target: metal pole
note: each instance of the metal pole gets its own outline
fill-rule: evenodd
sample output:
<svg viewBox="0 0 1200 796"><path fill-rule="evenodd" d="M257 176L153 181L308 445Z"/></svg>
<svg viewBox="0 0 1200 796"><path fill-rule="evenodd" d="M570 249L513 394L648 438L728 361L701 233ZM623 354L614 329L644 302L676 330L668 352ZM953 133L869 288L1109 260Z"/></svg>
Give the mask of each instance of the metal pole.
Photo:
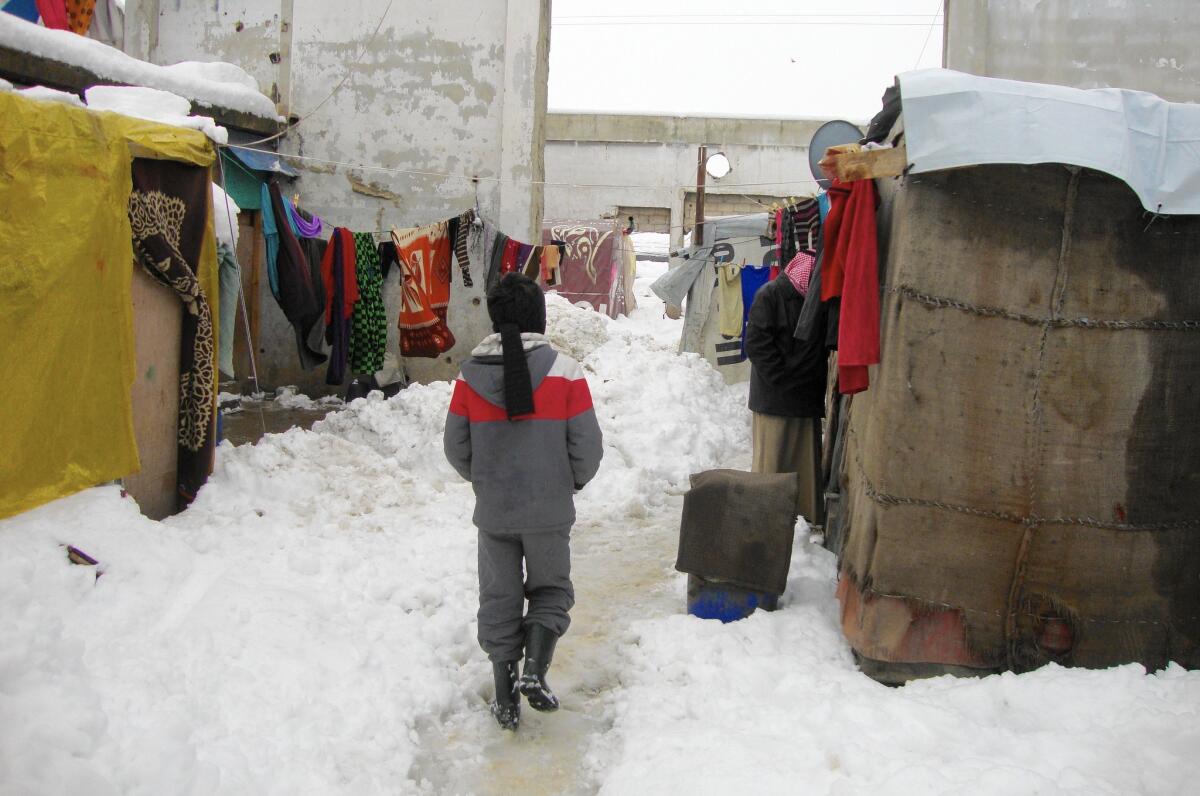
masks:
<svg viewBox="0 0 1200 796"><path fill-rule="evenodd" d="M697 177L696 204L693 243L695 247L703 244L704 237L703 232L703 225L705 217L705 212L704 208L707 149L706 145L700 145L698 152Z"/></svg>

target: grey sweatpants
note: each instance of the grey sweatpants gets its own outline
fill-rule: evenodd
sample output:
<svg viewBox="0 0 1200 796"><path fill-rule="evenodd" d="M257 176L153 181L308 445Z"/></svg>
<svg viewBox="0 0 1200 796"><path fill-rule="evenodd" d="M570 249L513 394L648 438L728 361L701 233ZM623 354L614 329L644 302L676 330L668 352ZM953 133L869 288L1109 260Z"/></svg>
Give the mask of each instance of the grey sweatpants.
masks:
<svg viewBox="0 0 1200 796"><path fill-rule="evenodd" d="M570 529L561 531L520 534L493 534L480 530L478 536L479 607L478 614L478 642L491 661L518 660L523 654L525 625L539 623L561 637L570 625L569 611L574 604L574 592L570 577Z"/></svg>

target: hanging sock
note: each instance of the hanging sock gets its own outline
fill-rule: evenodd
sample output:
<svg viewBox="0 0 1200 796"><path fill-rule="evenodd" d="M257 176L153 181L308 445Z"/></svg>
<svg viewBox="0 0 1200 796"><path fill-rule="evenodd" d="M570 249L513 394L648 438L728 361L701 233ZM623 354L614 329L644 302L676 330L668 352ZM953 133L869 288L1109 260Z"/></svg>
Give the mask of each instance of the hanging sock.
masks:
<svg viewBox="0 0 1200 796"><path fill-rule="evenodd" d="M368 233L354 233L355 262L359 299L354 306L350 339L349 367L353 374L373 374L383 369L387 332L385 311L381 290L383 282L378 253L372 234Z"/></svg>
<svg viewBox="0 0 1200 796"><path fill-rule="evenodd" d="M406 357L435 357L451 348L456 341L447 324L447 315L450 291L451 243L447 234L447 222L441 222L424 227L391 232L401 266L403 281L401 294L402 302L398 321L401 354Z"/></svg>

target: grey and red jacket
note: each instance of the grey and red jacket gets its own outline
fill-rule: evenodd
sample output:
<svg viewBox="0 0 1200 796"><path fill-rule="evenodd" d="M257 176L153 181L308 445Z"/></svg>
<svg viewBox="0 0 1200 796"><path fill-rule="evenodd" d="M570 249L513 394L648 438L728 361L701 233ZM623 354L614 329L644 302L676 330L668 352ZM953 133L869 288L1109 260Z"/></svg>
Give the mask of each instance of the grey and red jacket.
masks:
<svg viewBox="0 0 1200 796"><path fill-rule="evenodd" d="M575 519L573 492L587 484L598 470L603 453L601 433L586 380L577 362L553 349L544 335L525 333L521 335L533 387L534 413L509 421L504 406L504 374L499 333L485 338L463 365L461 374L455 383L445 427L444 448L448 461L462 477L472 483L477 500L473 520L478 529L494 533L544 532L569 529Z"/></svg>

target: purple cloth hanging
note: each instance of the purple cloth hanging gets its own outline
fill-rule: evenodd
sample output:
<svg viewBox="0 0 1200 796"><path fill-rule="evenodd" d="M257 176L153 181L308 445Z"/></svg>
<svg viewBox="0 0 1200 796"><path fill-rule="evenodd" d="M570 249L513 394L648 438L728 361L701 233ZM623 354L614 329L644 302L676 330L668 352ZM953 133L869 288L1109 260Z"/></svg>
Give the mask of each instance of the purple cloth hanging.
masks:
<svg viewBox="0 0 1200 796"><path fill-rule="evenodd" d="M311 221L305 219L297 210L290 200L284 197L283 202L294 227L297 229L300 237L312 238L320 237L324 223L320 217L313 214Z"/></svg>

